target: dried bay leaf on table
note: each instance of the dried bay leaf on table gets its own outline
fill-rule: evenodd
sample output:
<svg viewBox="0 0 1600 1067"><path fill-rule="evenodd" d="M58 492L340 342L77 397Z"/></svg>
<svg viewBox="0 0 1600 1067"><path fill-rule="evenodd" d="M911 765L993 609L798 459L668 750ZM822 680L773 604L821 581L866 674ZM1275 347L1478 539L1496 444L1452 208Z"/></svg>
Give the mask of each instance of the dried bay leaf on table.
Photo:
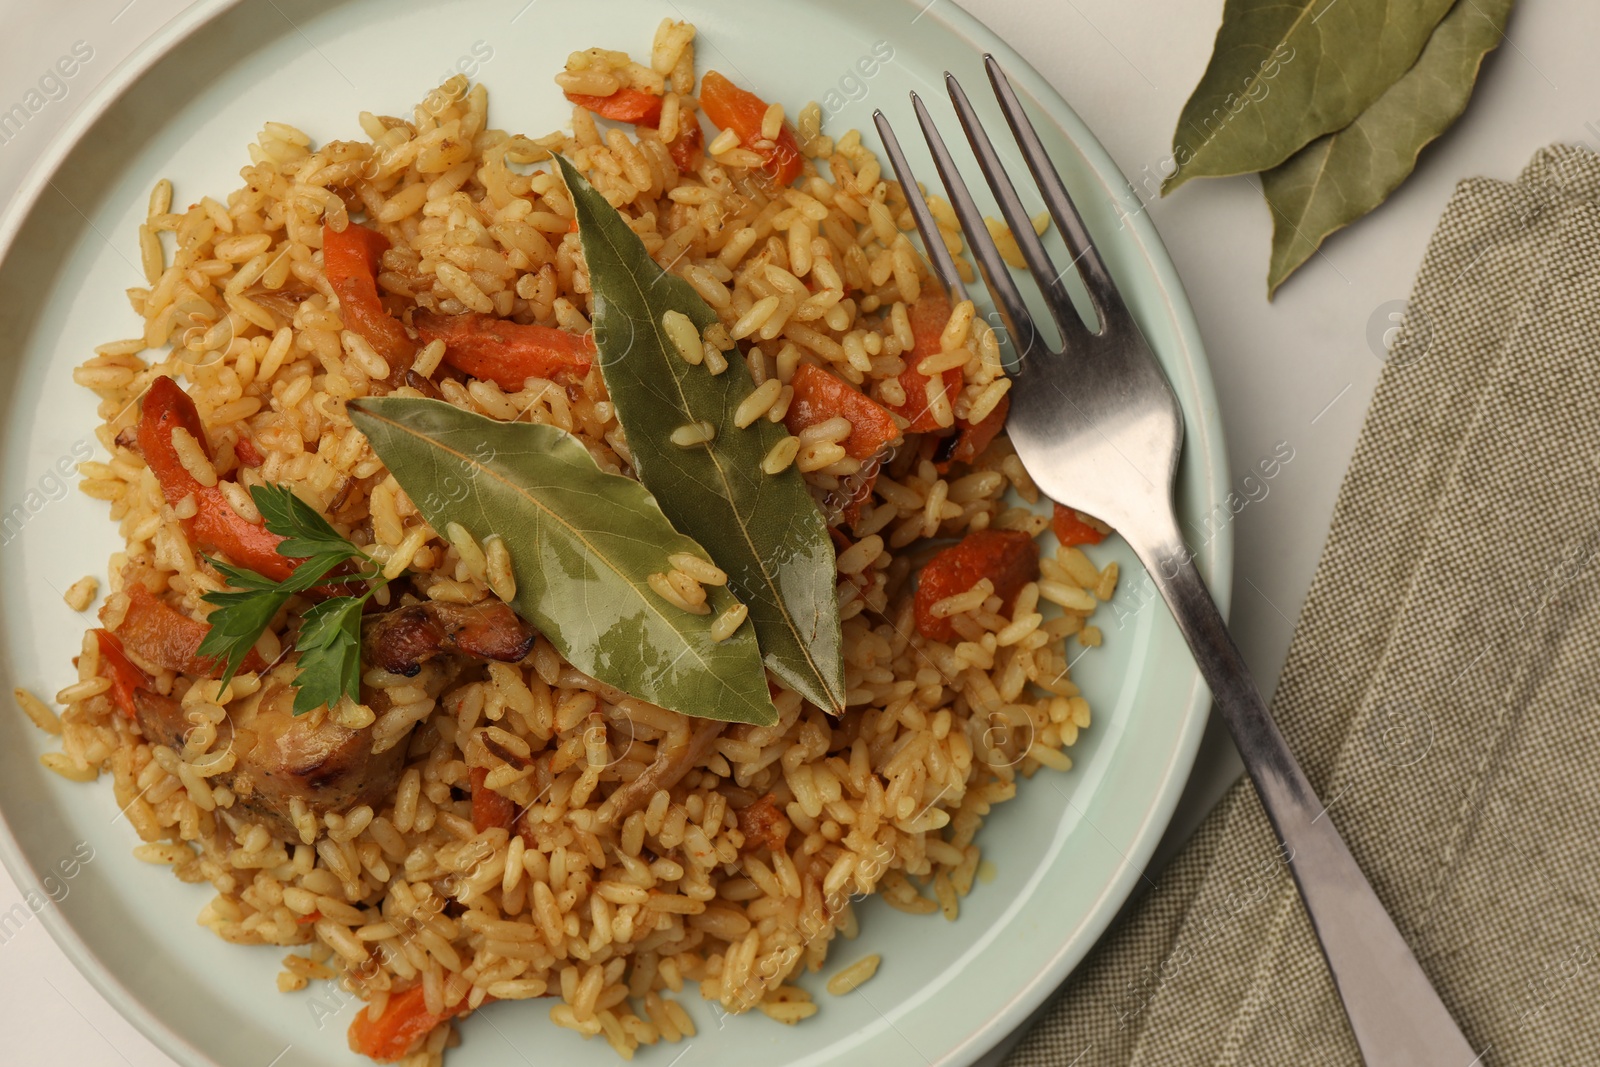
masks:
<svg viewBox="0 0 1600 1067"><path fill-rule="evenodd" d="M1420 150L1446 130L1467 107L1483 58L1499 44L1514 0L1459 0L1436 29L1416 64L1350 125L1316 140L1263 176L1263 193L1273 214L1274 230L1268 281L1269 298L1289 275L1315 252L1327 236L1373 210L1413 172Z"/></svg>
<svg viewBox="0 0 1600 1067"><path fill-rule="evenodd" d="M834 715L845 709L842 643L836 588L836 556L819 509L794 465L776 476L762 473L761 460L788 431L764 418L741 430L733 421L734 409L755 388L740 352L725 353L729 366L721 374L683 359L662 325L666 311L680 312L702 332L719 319L688 283L658 266L624 219L564 157L556 157L574 202L594 303L594 326L600 366L637 471L675 527L704 546L748 608L768 668L804 698ZM676 429L695 422L709 423L715 435L708 444L682 448L669 440Z"/></svg>
<svg viewBox="0 0 1600 1067"><path fill-rule="evenodd" d="M710 638L712 623L735 602L726 588L707 588L710 614L698 615L674 606L648 587L649 574L670 570L669 554L688 551L705 559L705 549L673 528L644 485L625 476L603 472L578 439L554 426L499 422L432 399L387 397L350 401L351 420L436 532L455 521L480 539L498 533L509 550L517 587L511 606L544 634L573 666L599 680L656 705L691 716L764 725L777 721L753 629L744 625L720 643Z"/></svg>
<svg viewBox="0 0 1600 1067"><path fill-rule="evenodd" d="M1316 138L1351 124L1414 64L1436 26L1452 6L1452 0L1227 0L1210 63L1182 112L1173 141L1175 171L1163 184L1163 195L1193 177L1234 175L1271 169Z"/></svg>

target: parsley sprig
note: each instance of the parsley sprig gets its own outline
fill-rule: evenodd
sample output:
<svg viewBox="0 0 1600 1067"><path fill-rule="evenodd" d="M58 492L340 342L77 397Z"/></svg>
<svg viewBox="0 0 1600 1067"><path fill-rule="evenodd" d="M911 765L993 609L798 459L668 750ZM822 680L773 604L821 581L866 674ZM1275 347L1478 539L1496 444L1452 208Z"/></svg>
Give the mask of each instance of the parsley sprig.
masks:
<svg viewBox="0 0 1600 1067"><path fill-rule="evenodd" d="M353 560L364 565L356 574L339 576L340 584L370 583L362 594L329 597L305 611L295 647L299 654L293 714L299 715L346 695L359 700L361 612L366 601L387 583L380 564L337 532L317 511L284 486L269 484L252 487L250 493L268 531L285 539L276 547L280 555L303 560L282 582L210 557L209 561L233 588L206 594L202 599L216 607L209 617L211 626L197 652L226 663L221 684L225 686L237 672L255 643L290 598L318 586L337 568Z"/></svg>

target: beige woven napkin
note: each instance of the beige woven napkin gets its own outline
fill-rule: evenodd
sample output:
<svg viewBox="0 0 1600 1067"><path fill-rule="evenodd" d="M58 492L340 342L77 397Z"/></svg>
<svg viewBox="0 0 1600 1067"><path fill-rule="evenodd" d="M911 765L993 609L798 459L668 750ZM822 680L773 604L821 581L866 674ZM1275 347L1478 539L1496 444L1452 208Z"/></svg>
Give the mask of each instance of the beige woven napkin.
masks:
<svg viewBox="0 0 1600 1067"><path fill-rule="evenodd" d="M1593 967L1600 916L1600 208L1600 157L1577 147L1542 149L1515 184L1478 178L1459 185L1432 238L1389 363L1374 395L1274 700L1275 715L1359 862L1486 1065L1600 1063L1600 964ZM1222 801L1184 852L1096 949L1006 1066L1360 1064L1360 1059L1314 937L1251 786L1242 781Z"/></svg>

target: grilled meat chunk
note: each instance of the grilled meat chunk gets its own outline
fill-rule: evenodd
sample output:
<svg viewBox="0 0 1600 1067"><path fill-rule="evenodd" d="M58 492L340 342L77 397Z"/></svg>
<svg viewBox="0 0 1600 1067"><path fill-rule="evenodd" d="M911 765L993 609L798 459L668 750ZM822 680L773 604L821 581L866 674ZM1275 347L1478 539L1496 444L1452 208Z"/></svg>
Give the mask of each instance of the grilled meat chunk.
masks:
<svg viewBox="0 0 1600 1067"><path fill-rule="evenodd" d="M406 758L406 739L375 754L371 728L351 729L326 719L313 726L310 716L292 714L294 669L287 665L269 672L257 694L230 707L228 716L219 726L213 750L231 748L236 757L233 769L212 779L235 793L236 806L291 840L299 835L291 816L291 801L298 796L316 818L363 804L382 806L394 790ZM193 726L178 701L144 688L134 692L136 719L146 739L181 751L187 731ZM429 692L441 691L457 672L434 668L425 682ZM383 690L363 691L363 701L379 716L390 706Z"/></svg>
<svg viewBox="0 0 1600 1067"><path fill-rule="evenodd" d="M231 749L235 756L234 768L212 779L235 793L237 809L259 819L288 840L299 836L290 812L297 797L319 821L324 814L366 804L378 808L390 800L405 763L409 736L376 753L371 727L352 729L325 718L314 724L310 716L293 714L295 666L287 662L267 672L257 693L228 707L228 716L219 726L213 750ZM518 662L532 651L536 633L502 602L467 606L429 602L403 606L364 620L363 665L414 679L433 698L458 679L470 658ZM140 687L133 693L135 718L148 741L181 750L192 724L178 701ZM386 689L363 685L360 701L380 717L392 706Z"/></svg>
<svg viewBox="0 0 1600 1067"><path fill-rule="evenodd" d="M519 662L532 651L537 634L503 602L491 600L471 606L429 601L408 605L366 618L363 627L364 662L394 674L415 676L424 663L445 652L505 662Z"/></svg>

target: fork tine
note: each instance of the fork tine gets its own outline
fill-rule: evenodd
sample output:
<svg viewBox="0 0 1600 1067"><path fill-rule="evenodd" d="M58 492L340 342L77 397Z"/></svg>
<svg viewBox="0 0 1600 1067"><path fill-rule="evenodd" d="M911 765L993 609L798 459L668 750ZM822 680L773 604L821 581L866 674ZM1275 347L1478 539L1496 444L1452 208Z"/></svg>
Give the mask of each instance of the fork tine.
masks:
<svg viewBox="0 0 1600 1067"><path fill-rule="evenodd" d="M945 82L964 132L989 186L996 198L1037 284L1043 289L1051 316L1069 343L1082 338L1086 330L1061 280L1064 272L1057 270L1038 236L1010 178L967 95L957 79L947 71ZM978 229L988 234L980 219Z"/></svg>
<svg viewBox="0 0 1600 1067"><path fill-rule="evenodd" d="M907 202L935 272L943 283L953 303L968 299L968 294L953 257L945 243L887 118L880 109L874 109L874 122L889 158L894 172L906 193Z"/></svg>
<svg viewBox="0 0 1600 1067"><path fill-rule="evenodd" d="M1120 297L1096 248L1056 169L1004 71L991 54L985 54L984 60L987 73L1003 112L1033 176L1050 214L1074 258L1103 328L1108 309L1120 306Z"/></svg>
<svg viewBox="0 0 1600 1067"><path fill-rule="evenodd" d="M1020 367L1037 344L1042 349L1042 340L1023 299L983 221L983 217L920 96L913 91L911 98L920 126L934 158L935 164L990 292L996 299Z"/></svg>

